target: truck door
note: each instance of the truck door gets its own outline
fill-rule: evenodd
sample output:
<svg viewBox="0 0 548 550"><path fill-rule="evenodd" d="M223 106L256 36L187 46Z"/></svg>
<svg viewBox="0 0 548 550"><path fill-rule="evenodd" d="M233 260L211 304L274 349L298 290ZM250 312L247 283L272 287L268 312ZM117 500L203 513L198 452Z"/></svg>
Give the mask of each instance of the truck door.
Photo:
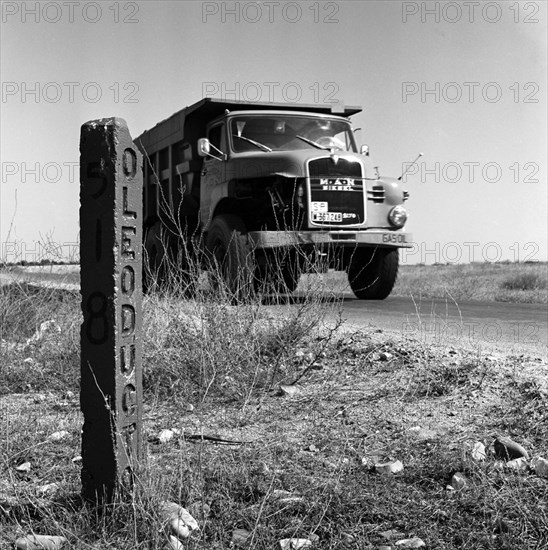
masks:
<svg viewBox="0 0 548 550"><path fill-rule="evenodd" d="M226 173L226 162L210 157L205 157L201 177L201 193L200 206L201 216L203 223L203 228L205 231L211 222L213 212L218 202L227 194ZM212 145L224 153L227 153L227 146L225 128L225 123L221 122L211 127L208 132L207 137ZM217 151L212 147L211 153L218 156Z"/></svg>

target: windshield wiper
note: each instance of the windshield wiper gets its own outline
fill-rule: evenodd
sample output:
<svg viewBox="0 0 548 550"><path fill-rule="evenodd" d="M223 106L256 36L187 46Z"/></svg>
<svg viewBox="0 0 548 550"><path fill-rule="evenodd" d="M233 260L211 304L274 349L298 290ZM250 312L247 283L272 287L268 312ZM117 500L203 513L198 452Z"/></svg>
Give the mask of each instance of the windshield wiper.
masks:
<svg viewBox="0 0 548 550"><path fill-rule="evenodd" d="M270 152L272 152L272 149L267 146L249 138L235 134L232 136L246 141L265 151Z"/></svg>
<svg viewBox="0 0 548 550"><path fill-rule="evenodd" d="M312 145L317 148L324 150L330 150L331 148L332 147L323 146L319 144L314 141L299 135L294 136L301 140L311 145Z"/></svg>

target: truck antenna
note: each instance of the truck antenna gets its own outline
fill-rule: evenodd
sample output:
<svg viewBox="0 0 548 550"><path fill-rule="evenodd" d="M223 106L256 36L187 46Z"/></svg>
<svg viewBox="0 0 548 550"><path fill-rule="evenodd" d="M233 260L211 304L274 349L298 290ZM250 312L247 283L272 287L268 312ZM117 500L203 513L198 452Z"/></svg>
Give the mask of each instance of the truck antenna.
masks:
<svg viewBox="0 0 548 550"><path fill-rule="evenodd" d="M423 154L424 153L419 153L416 159L409 165L398 179L398 180L402 180L402 179L408 171L412 165L414 165Z"/></svg>

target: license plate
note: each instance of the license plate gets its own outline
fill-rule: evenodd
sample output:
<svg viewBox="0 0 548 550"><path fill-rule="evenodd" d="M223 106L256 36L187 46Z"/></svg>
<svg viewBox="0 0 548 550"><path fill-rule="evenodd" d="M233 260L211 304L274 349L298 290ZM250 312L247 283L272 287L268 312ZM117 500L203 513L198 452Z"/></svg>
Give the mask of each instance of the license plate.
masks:
<svg viewBox="0 0 548 550"><path fill-rule="evenodd" d="M342 222L342 213L338 212L312 212L312 221L317 222Z"/></svg>

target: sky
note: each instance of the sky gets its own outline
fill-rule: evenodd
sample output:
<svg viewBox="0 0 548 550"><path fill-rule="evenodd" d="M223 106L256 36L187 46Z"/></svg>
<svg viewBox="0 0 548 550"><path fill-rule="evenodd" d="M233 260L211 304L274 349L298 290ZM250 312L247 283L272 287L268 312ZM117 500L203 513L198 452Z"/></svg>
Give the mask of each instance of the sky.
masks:
<svg viewBox="0 0 548 550"><path fill-rule="evenodd" d="M402 263L547 260L548 238L547 149L547 2L488 2L310 1L164 1L118 2L109 0L98 2L3 2L0 32L0 77L2 89L0 108L0 238L2 259L31 261L53 247L64 258L74 257L78 239L80 125L90 120L114 116L125 118L133 137L205 95L229 99L313 103L341 102L365 110L352 118L359 142L369 144L372 159L382 175L398 177L419 152L424 154L403 178L411 199L405 204L411 214L406 229L414 235L415 247L402 253Z"/></svg>

